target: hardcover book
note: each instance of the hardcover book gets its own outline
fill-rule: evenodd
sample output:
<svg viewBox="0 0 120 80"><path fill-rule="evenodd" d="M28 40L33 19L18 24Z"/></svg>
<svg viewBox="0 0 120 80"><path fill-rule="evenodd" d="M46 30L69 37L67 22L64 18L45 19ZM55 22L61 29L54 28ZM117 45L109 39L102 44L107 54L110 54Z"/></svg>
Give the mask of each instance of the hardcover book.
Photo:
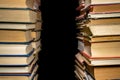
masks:
<svg viewBox="0 0 120 80"><path fill-rule="evenodd" d="M0 23L0 29L4 29L17 30L28 30L35 29L36 25L37 24L29 23L31 24L27 23L29 24L25 23L21 24L23 23Z"/></svg>
<svg viewBox="0 0 120 80"><path fill-rule="evenodd" d="M37 13L35 11L28 9L0 9L0 22L12 22L25 23L35 23L37 19ZM9 12L9 16L8 14Z"/></svg>
<svg viewBox="0 0 120 80"><path fill-rule="evenodd" d="M38 65L36 65L32 71L31 73L12 73L0 74L0 80L37 80L38 76L37 72L38 68Z"/></svg>
<svg viewBox="0 0 120 80"><path fill-rule="evenodd" d="M99 4L95 5L92 5L92 9L90 13L109 13L116 12L120 12L120 8L118 7L120 7L120 3L115 3L117 4L114 3L110 3L112 4L103 4L97 5Z"/></svg>
<svg viewBox="0 0 120 80"><path fill-rule="evenodd" d="M31 34L31 30L2 30L1 28L0 33L0 43L9 43L7 44L14 43L28 43L32 41L33 39Z"/></svg>
<svg viewBox="0 0 120 80"><path fill-rule="evenodd" d="M0 55L0 66L25 66L31 63L30 63L35 58L35 55L33 54L34 51L31 51L30 53L27 54L24 54L24 55L18 55L16 54L16 55ZM11 53L12 54L12 53ZM19 54L19 53L18 54Z"/></svg>
<svg viewBox="0 0 120 80"><path fill-rule="evenodd" d="M0 3L0 8L29 8L33 9L34 5L34 0L11 0L13 1L9 0L1 0Z"/></svg>
<svg viewBox="0 0 120 80"><path fill-rule="evenodd" d="M34 51L34 50L31 43L27 44L0 44L0 56L5 55L25 55L29 53Z"/></svg>
<svg viewBox="0 0 120 80"><path fill-rule="evenodd" d="M2 67L1 65L0 70L0 74L5 74L8 73L6 74L12 73L10 74L15 73L17 73L15 74L19 73L23 74L21 73L31 73L33 68L38 64L36 63L38 59L39 58L35 58L28 66L15 66L17 67L13 66L14 67L10 66L4 66Z"/></svg>

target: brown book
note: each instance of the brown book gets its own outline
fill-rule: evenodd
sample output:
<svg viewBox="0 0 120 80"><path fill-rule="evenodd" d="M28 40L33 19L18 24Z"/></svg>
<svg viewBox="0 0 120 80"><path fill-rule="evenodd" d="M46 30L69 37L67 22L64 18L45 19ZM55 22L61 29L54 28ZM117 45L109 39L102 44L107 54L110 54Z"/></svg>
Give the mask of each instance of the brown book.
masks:
<svg viewBox="0 0 120 80"><path fill-rule="evenodd" d="M37 31L42 30L42 22L41 21L37 21L35 24L35 28L34 31Z"/></svg>
<svg viewBox="0 0 120 80"><path fill-rule="evenodd" d="M79 53L78 52L75 56L75 62L77 66L79 66L80 69L85 70L84 61L84 60L81 54Z"/></svg>
<svg viewBox="0 0 120 80"><path fill-rule="evenodd" d="M89 4L93 5L100 4L113 4L120 3L120 1L118 0L89 0Z"/></svg>
<svg viewBox="0 0 120 80"><path fill-rule="evenodd" d="M0 8L29 8L33 9L34 5L34 1L36 0L11 0L13 1L9 0L1 0L0 3Z"/></svg>
<svg viewBox="0 0 120 80"><path fill-rule="evenodd" d="M0 9L0 22L12 22L25 23L35 23L37 19L37 13L35 11L28 9ZM9 16L8 14L9 12ZM11 2L11 1L10 0L10 2Z"/></svg>
<svg viewBox="0 0 120 80"><path fill-rule="evenodd" d="M87 69L83 70L81 68L80 69L78 65L75 65L75 71L74 71L76 75L76 76L78 79L79 80L95 80L93 76L90 75L92 74L90 74L85 70Z"/></svg>
<svg viewBox="0 0 120 80"><path fill-rule="evenodd" d="M83 40L85 40L92 43L97 42L103 42L116 41L120 41L120 35L111 35L109 36L99 36L95 37L89 36L84 36ZM81 39L81 37L78 37L78 39Z"/></svg>
<svg viewBox="0 0 120 80"><path fill-rule="evenodd" d="M118 65L117 67L116 65L110 66L112 65L108 66L92 66L88 64L85 64L86 68L86 69L95 79L96 80L113 80L111 79L115 80L113 79L119 79L120 77L120 73L119 75L120 71L120 66Z"/></svg>
<svg viewBox="0 0 120 80"><path fill-rule="evenodd" d="M89 26L100 25L108 25L119 24L120 20L120 17L119 19L120 16L119 17L120 14L119 12L113 12L109 13L93 13L95 14L90 13L88 14L89 22L85 25Z"/></svg>
<svg viewBox="0 0 120 80"><path fill-rule="evenodd" d="M84 48L84 52L91 56L92 57L120 57L120 53L119 55L120 49L120 41L106 42L98 42L90 43L86 41L84 44L85 44Z"/></svg>
<svg viewBox="0 0 120 80"><path fill-rule="evenodd" d="M36 28L36 24L31 23L33 24L29 23L31 24L23 23L25 24L15 23L0 23L0 29L6 29L15 30L13 29L20 30L28 30L35 29Z"/></svg>
<svg viewBox="0 0 120 80"><path fill-rule="evenodd" d="M42 11L36 11L37 15L37 21L41 21L40 22L42 21L41 12Z"/></svg>
<svg viewBox="0 0 120 80"><path fill-rule="evenodd" d="M120 18L105 18L103 19L91 19L89 23L87 24L88 26L99 25L107 25L107 24L111 25L115 24L119 24L120 20Z"/></svg>
<svg viewBox="0 0 120 80"><path fill-rule="evenodd" d="M95 37L108 36L115 36L120 35L120 26L119 28L120 24L115 24L109 25L111 24L101 25L103 24L99 25L96 25L92 26L84 27L83 34L83 36Z"/></svg>
<svg viewBox="0 0 120 80"><path fill-rule="evenodd" d="M116 12L120 12L120 8L118 7L120 7L120 3L112 4L113 3L109 4L105 4L97 5L99 4L95 5L91 5L93 8L91 12L89 13L105 13Z"/></svg>
<svg viewBox="0 0 120 80"><path fill-rule="evenodd" d="M37 31L32 31L31 33L32 37L34 40L35 41L39 40L41 35L41 31L39 30Z"/></svg>
<svg viewBox="0 0 120 80"><path fill-rule="evenodd" d="M33 39L31 35L31 30L0 30L0 42L3 43L1 42L5 43L3 42L10 43L26 43L32 41Z"/></svg>
<svg viewBox="0 0 120 80"><path fill-rule="evenodd" d="M120 31L119 27L120 25L118 24L114 24L116 25L98 25L94 26L84 27L84 29L78 33L81 34L77 36L77 39L85 41L84 40L86 41L93 42L99 42L114 41L120 41Z"/></svg>
<svg viewBox="0 0 120 80"><path fill-rule="evenodd" d="M106 0L83 0L78 2L80 3L78 4L84 3L85 5L84 9L82 10L87 11L88 11L90 6L91 6L90 12L88 13L102 13L115 12L119 12L120 11L119 6L120 8L120 1L118 0L108 0L110 1ZM79 10L81 8L78 7L77 9Z"/></svg>
<svg viewBox="0 0 120 80"><path fill-rule="evenodd" d="M81 79L84 80L86 77L84 72L85 71L81 69L76 65L75 64L75 69L78 75L81 76Z"/></svg>
<svg viewBox="0 0 120 80"><path fill-rule="evenodd" d="M117 42L118 41L112 42L100 42L96 43L98 42L94 43L92 43L85 41L87 42L84 42L80 41L78 45L78 49L83 56L84 59L85 57L85 61L86 60L90 63L96 65L107 65L120 64L119 60L120 62L120 57L119 53L120 45L119 47L120 43L119 41ZM93 60L94 59L96 60Z"/></svg>
<svg viewBox="0 0 120 80"><path fill-rule="evenodd" d="M82 74L79 74L77 70L74 71L76 78L77 76L77 80L84 80L81 75Z"/></svg>

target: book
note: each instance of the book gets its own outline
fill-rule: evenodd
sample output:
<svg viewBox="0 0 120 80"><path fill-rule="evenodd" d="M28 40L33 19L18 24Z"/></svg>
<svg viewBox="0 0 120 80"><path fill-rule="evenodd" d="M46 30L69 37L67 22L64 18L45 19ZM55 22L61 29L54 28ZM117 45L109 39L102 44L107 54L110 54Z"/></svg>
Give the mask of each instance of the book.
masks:
<svg viewBox="0 0 120 80"><path fill-rule="evenodd" d="M20 30L26 30L35 29L36 25L37 24L29 23L31 24L27 23L29 24L25 23L21 24L23 23L0 23L0 29L6 29L15 30L13 29Z"/></svg>
<svg viewBox="0 0 120 80"><path fill-rule="evenodd" d="M99 36L101 37L104 36L102 37L107 36L116 36L120 35L120 26L119 28L120 24L113 24L109 25L111 24L105 25L101 25L103 24L99 25L96 25L92 26L84 27L83 34L83 36L94 37L99 37Z"/></svg>
<svg viewBox="0 0 120 80"><path fill-rule="evenodd" d="M118 0L89 0L89 4L93 5L104 4L113 4L120 3L120 1Z"/></svg>
<svg viewBox="0 0 120 80"><path fill-rule="evenodd" d="M35 25L35 27L34 31L41 31L42 29L42 22L38 21L37 21Z"/></svg>
<svg viewBox="0 0 120 80"><path fill-rule="evenodd" d="M83 56L83 60L92 65L119 65L120 63L119 48L119 44L117 43L120 43L120 42L114 42L100 43L95 43L99 45L95 45L96 47L97 48L93 47L90 46L95 44L93 43L94 44L86 43L85 43L81 41L79 41L78 44L78 49L82 56Z"/></svg>
<svg viewBox="0 0 120 80"><path fill-rule="evenodd" d="M120 46L120 41L112 41L110 42L93 42L95 43L84 42L85 46L84 45L84 49L85 50L81 51L92 57L99 57L97 58L103 57L107 57L105 58L109 57L107 58L112 57L120 57L120 53L119 55L120 49L119 50Z"/></svg>
<svg viewBox="0 0 120 80"><path fill-rule="evenodd" d="M80 69L85 70L84 61L84 60L81 54L79 53L78 52L75 56L75 61L76 67L77 65Z"/></svg>
<svg viewBox="0 0 120 80"><path fill-rule="evenodd" d="M92 9L90 13L109 13L116 12L120 12L119 6L120 8L120 3L112 3L110 4L101 4L97 5L99 4L95 5L91 5L92 7Z"/></svg>
<svg viewBox="0 0 120 80"><path fill-rule="evenodd" d="M34 41L32 42L32 46L34 49L38 49L36 48L41 47L41 43L40 40L36 40L38 41Z"/></svg>
<svg viewBox="0 0 120 80"><path fill-rule="evenodd" d="M85 64L86 68L86 69L90 75L91 74L95 79L96 80L111 80L117 78L115 79L119 79L120 75L119 72L120 74L120 66L119 65L115 66L117 65L102 66L92 66L88 64Z"/></svg>
<svg viewBox="0 0 120 80"><path fill-rule="evenodd" d="M112 18L107 18L95 19L90 19L88 24L86 24L87 26L100 25L107 25L107 24L111 25L115 24L119 24L120 20L120 18L114 18L116 17Z"/></svg>
<svg viewBox="0 0 120 80"><path fill-rule="evenodd" d="M37 64L32 71L31 73L14 73L4 74L0 74L0 80L37 80L38 76L37 71L39 66Z"/></svg>
<svg viewBox="0 0 120 80"><path fill-rule="evenodd" d="M85 40L92 43L97 42L103 42L116 41L120 41L120 35L111 35L109 36L85 36L82 38L78 36L77 39L78 39L81 40L79 39Z"/></svg>
<svg viewBox="0 0 120 80"><path fill-rule="evenodd" d="M81 78L82 80L86 80L86 76L85 75L84 70L80 69L77 65L75 65L75 69L79 76L81 76Z"/></svg>
<svg viewBox="0 0 120 80"><path fill-rule="evenodd" d="M0 9L0 22L12 22L25 23L35 23L37 19L37 13L35 11L28 9ZM9 16L8 14L9 12Z"/></svg>
<svg viewBox="0 0 120 80"><path fill-rule="evenodd" d="M81 53L78 52L75 56L75 73L78 79L79 80L94 80L94 78L86 72L86 67L84 63L85 63L85 61Z"/></svg>
<svg viewBox="0 0 120 80"><path fill-rule="evenodd" d="M32 41L33 39L31 35L31 30L4 30L0 29L0 43L27 43Z"/></svg>
<svg viewBox="0 0 120 80"><path fill-rule="evenodd" d="M75 71L74 71L76 76L78 79L79 80L95 80L94 77L85 70L83 72L76 64L75 67Z"/></svg>
<svg viewBox="0 0 120 80"><path fill-rule="evenodd" d="M16 0L11 0L13 1L9 0L1 0L0 3L0 8L29 8L33 9L34 5L34 0L18 0L20 1Z"/></svg>
<svg viewBox="0 0 120 80"><path fill-rule="evenodd" d="M81 1L79 0L79 4L84 3L85 5L83 6L85 6L82 10L82 11L86 11L87 12L88 11L88 13L96 13L96 12L100 13L104 13L104 11L107 12L113 12L116 11L114 12L119 12L120 11L119 7L120 1L118 0L113 0L115 1L111 0L108 0L110 1L106 0L107 1L102 0L83 0ZM80 10L79 6L77 9L78 10ZM90 10L88 10L89 8L90 7L91 7ZM112 6L112 7L111 8L111 6ZM108 10L108 8L109 8L109 9ZM111 9L111 10L110 11L110 9ZM114 11L112 11L112 10L113 10ZM118 10L119 11L117 11L117 10Z"/></svg>
<svg viewBox="0 0 120 80"><path fill-rule="evenodd" d="M120 12L111 12L107 13L89 13L88 16L89 19L100 19L109 18L107 19L112 18L120 18Z"/></svg>
<svg viewBox="0 0 120 80"><path fill-rule="evenodd" d="M36 63L38 59L37 57L27 66L19 66L21 67L17 66L18 67L12 66L14 67L10 66L12 67L6 66L7 67L3 66L3 68L1 65L0 70L0 74L4 74L8 73L6 74L12 73L10 74L14 73L18 74L16 73L31 73L33 68L36 66Z"/></svg>
<svg viewBox="0 0 120 80"><path fill-rule="evenodd" d="M32 54L38 55L41 50L41 47L37 47L39 48L34 49L34 53Z"/></svg>
<svg viewBox="0 0 120 80"><path fill-rule="evenodd" d="M42 16L41 18L42 14L41 16L41 11L36 10L38 11L36 11L37 15L37 21L43 22L42 21Z"/></svg>
<svg viewBox="0 0 120 80"><path fill-rule="evenodd" d="M39 74L37 74L35 75L33 80L38 80L38 78Z"/></svg>
<svg viewBox="0 0 120 80"><path fill-rule="evenodd" d="M7 55L5 56L10 55L25 55L34 51L34 50L31 43L27 44L0 44L0 56L2 56Z"/></svg>
<svg viewBox="0 0 120 80"><path fill-rule="evenodd" d="M39 30L37 31L31 31L31 36L32 34L33 41L36 41L40 39L41 35L41 31Z"/></svg>
<svg viewBox="0 0 120 80"><path fill-rule="evenodd" d="M103 57L105 58L101 57L92 57L87 54L88 53L80 52L82 54L84 61L88 64L92 66L104 66L115 65L119 65L120 63L120 58L118 57L113 58L115 57L113 57L109 58L111 57L107 58L109 57Z"/></svg>
<svg viewBox="0 0 120 80"><path fill-rule="evenodd" d="M34 51L29 52L31 53L25 54L25 55L18 55L16 54L16 55L0 55L0 66L25 66L30 64L32 60L35 58L35 55L33 54ZM14 49L15 50L15 49ZM19 54L19 53L18 54Z"/></svg>
<svg viewBox="0 0 120 80"><path fill-rule="evenodd" d="M77 80L84 80L81 75L77 72L77 70L74 71L76 78L77 76Z"/></svg>

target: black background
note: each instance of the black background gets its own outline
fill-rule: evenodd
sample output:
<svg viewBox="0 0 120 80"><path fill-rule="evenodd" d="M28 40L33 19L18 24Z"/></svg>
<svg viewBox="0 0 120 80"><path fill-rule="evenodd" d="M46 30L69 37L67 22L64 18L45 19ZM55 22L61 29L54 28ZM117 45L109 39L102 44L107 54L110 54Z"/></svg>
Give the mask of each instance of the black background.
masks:
<svg viewBox="0 0 120 80"><path fill-rule="evenodd" d="M39 76L39 80L75 80L74 75L74 62L75 56L74 56L77 52L77 45L76 32L77 32L76 28L76 24L75 17L79 14L75 9L78 5L78 1L76 0L41 0L41 4L40 8L42 15L42 29L43 29L41 33L41 39L42 49L39 54L39 71L38 69Z"/></svg>

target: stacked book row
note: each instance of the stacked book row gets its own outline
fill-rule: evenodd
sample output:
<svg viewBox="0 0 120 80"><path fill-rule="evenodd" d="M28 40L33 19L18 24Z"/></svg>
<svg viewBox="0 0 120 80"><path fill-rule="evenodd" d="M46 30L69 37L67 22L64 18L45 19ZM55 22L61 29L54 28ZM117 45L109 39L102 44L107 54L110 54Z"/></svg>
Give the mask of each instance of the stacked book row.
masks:
<svg viewBox="0 0 120 80"><path fill-rule="evenodd" d="M78 37L78 48L79 52L76 56L76 61L75 59L76 65L75 64L76 71L75 69L76 76L78 79L79 80L119 80L120 78L120 39L120 8L119 10L120 5L120 1L118 0L102 1L104 0L86 0L85 3L87 9L90 5L92 7L92 11L90 13L89 11L86 17L85 15L85 19L80 22L76 23L78 24L78 28L80 31L78 34L77 39Z"/></svg>
<svg viewBox="0 0 120 80"><path fill-rule="evenodd" d="M39 66L38 65L38 56L41 49L40 39L41 27L41 15L39 10L35 9L34 8L34 0L1 0L0 3L0 80L37 80L38 78L38 73L37 71Z"/></svg>

